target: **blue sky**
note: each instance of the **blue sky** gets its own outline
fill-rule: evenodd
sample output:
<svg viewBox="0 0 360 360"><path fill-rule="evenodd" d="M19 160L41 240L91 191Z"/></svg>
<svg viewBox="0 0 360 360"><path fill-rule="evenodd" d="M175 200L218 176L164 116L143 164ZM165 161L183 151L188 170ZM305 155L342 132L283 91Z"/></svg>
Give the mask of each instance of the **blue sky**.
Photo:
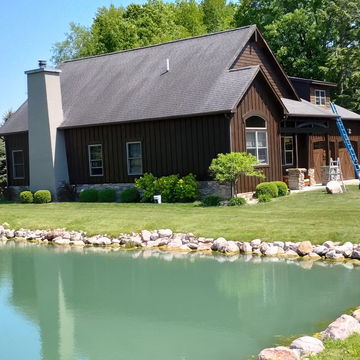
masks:
<svg viewBox="0 0 360 360"><path fill-rule="evenodd" d="M73 21L82 25L90 25L97 9L102 6L108 6L112 3L117 6L125 6L131 2L140 3L145 2L140 0L133 1L125 0L118 1L104 0L52 0L48 1L34 0L1 0L0 5L0 44L1 48L0 61L0 117L11 108L14 112L27 98L26 79L24 71L37 68L38 59L46 59L49 65L52 54L51 49L55 42L64 40L65 34L69 29L69 23Z"/></svg>

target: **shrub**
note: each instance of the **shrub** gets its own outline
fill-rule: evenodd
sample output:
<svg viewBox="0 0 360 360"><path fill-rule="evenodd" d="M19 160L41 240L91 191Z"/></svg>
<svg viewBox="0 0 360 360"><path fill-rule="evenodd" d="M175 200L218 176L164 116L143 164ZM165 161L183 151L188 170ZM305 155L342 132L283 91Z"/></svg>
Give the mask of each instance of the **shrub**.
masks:
<svg viewBox="0 0 360 360"><path fill-rule="evenodd" d="M246 200L244 198L240 197L234 197L230 199L229 198L228 205L229 206L241 206L246 204Z"/></svg>
<svg viewBox="0 0 360 360"><path fill-rule="evenodd" d="M171 203L176 201L175 190L175 188L179 180L179 176L177 175L171 175L167 176L164 176L156 180L156 192L160 194L162 198L162 202Z"/></svg>
<svg viewBox="0 0 360 360"><path fill-rule="evenodd" d="M30 191L21 191L19 195L19 199L21 203L33 203L34 198L32 192Z"/></svg>
<svg viewBox="0 0 360 360"><path fill-rule="evenodd" d="M98 191L95 189L84 189L86 190L82 190L79 195L79 200L82 202L96 202L98 199Z"/></svg>
<svg viewBox="0 0 360 360"><path fill-rule="evenodd" d="M215 195L209 195L205 197L202 202L202 205L207 207L210 206L219 206L220 204L221 198L219 196Z"/></svg>
<svg viewBox="0 0 360 360"><path fill-rule="evenodd" d="M57 200L62 202L66 202L75 201L76 199L76 189L75 185L71 185L67 183L63 182L58 188L57 193Z"/></svg>
<svg viewBox="0 0 360 360"><path fill-rule="evenodd" d="M275 183L271 182L264 182L259 184L258 184L256 188L256 196L258 199L260 195L268 194L271 198L274 198L278 196L278 188Z"/></svg>
<svg viewBox="0 0 360 360"><path fill-rule="evenodd" d="M39 190L34 193L34 203L42 204L43 203L47 203L51 202L51 195L50 191L46 190Z"/></svg>
<svg viewBox="0 0 360 360"><path fill-rule="evenodd" d="M143 176L135 180L135 187L140 190L142 190L141 198L141 202L153 202L153 196L155 195L156 189L156 182L157 178L153 175L150 173L145 173Z"/></svg>
<svg viewBox="0 0 360 360"><path fill-rule="evenodd" d="M271 196L268 194L262 194L260 195L259 195L258 199L259 203L263 203L270 202L271 200Z"/></svg>
<svg viewBox="0 0 360 360"><path fill-rule="evenodd" d="M116 191L113 189L103 189L98 192L98 201L101 202L115 202L116 200Z"/></svg>
<svg viewBox="0 0 360 360"><path fill-rule="evenodd" d="M276 182L272 182L277 186L278 190L278 196L286 196L288 193L288 187L286 183L281 181L274 181Z"/></svg>
<svg viewBox="0 0 360 360"><path fill-rule="evenodd" d="M191 202L196 200L199 196L198 187L198 183L196 179L195 175L194 175L190 173L184 177L178 180L178 181L175 186L175 195L176 201L181 202Z"/></svg>
<svg viewBox="0 0 360 360"><path fill-rule="evenodd" d="M120 201L124 203L135 203L140 201L140 195L137 189L135 188L128 188L121 192L120 197Z"/></svg>

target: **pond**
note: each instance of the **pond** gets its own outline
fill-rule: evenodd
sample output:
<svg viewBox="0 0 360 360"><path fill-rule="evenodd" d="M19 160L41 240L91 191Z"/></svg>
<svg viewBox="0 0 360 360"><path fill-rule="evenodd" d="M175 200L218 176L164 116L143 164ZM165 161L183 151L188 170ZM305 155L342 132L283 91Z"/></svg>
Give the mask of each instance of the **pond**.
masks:
<svg viewBox="0 0 360 360"><path fill-rule="evenodd" d="M347 308L360 304L360 268L351 269L340 265L328 266L321 262L315 263L310 270L308 263L263 260L249 257L230 258L153 252L129 251L102 253L57 250L51 247L23 247L5 245L0 250L0 346L2 359L90 360L143 360L147 359L166 360L242 360L279 341L278 337L312 333L323 329Z"/></svg>

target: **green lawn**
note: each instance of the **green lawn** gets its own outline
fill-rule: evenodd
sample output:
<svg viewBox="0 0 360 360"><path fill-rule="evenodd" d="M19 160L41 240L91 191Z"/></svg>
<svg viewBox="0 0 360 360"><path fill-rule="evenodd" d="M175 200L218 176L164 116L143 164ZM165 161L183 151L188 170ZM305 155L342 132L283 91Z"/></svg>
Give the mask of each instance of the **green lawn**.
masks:
<svg viewBox="0 0 360 360"><path fill-rule="evenodd" d="M328 195L322 191L302 193L275 199L271 202L252 206L234 207L221 207L205 208L190 204L130 204L108 203L70 203L30 204L4 203L0 205L0 223L7 222L14 228L48 229L62 227L72 230L81 230L86 231L90 234L103 233L114 236L120 233L136 232L142 229L150 229L169 228L178 232L192 232L198 235L210 237L217 237L222 236L230 240L246 241L258 237L268 241L280 240L285 241L295 241L310 240L316 243L321 243L327 240L360 242L360 222L358 218L360 211L360 192L357 187L353 185L348 193L337 195Z"/></svg>
<svg viewBox="0 0 360 360"><path fill-rule="evenodd" d="M324 342L325 350L321 353L315 356L311 356L311 360L360 360L360 334L356 334L343 341L335 341L327 340Z"/></svg>

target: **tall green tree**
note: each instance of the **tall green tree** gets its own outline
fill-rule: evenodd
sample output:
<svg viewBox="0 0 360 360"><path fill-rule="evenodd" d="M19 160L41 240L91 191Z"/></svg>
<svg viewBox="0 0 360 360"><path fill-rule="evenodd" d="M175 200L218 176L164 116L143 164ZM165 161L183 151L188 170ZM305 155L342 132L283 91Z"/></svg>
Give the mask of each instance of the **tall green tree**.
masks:
<svg viewBox="0 0 360 360"><path fill-rule="evenodd" d="M195 36L205 34L207 31L206 27L204 23L204 16L202 6L194 0L177 0L174 7L175 13L175 21L177 25L183 28L182 34L184 37L191 36Z"/></svg>
<svg viewBox="0 0 360 360"><path fill-rule="evenodd" d="M229 29L233 26L233 20L235 9L233 3L227 3L226 0L202 0L201 4L204 15L204 24L206 27L208 33Z"/></svg>

